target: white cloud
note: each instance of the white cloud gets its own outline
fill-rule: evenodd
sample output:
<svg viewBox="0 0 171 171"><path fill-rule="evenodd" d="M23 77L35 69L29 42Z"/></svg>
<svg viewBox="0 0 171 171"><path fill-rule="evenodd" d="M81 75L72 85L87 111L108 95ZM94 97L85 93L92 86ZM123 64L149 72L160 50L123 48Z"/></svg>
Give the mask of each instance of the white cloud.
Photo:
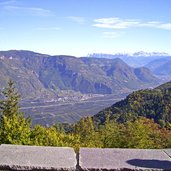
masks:
<svg viewBox="0 0 171 171"><path fill-rule="evenodd" d="M43 8L27 7L16 6L6 5L8 6L4 6L4 9L9 11L12 12L21 13L26 15L41 16L51 16L54 14L49 10L43 9Z"/></svg>
<svg viewBox="0 0 171 171"><path fill-rule="evenodd" d="M70 19L70 20L80 24L84 24L85 23L85 19L82 17L74 16L65 17L68 19Z"/></svg>
<svg viewBox="0 0 171 171"><path fill-rule="evenodd" d="M160 23L159 28L169 30L171 30L171 23L164 23L166 24L161 24Z"/></svg>
<svg viewBox="0 0 171 171"><path fill-rule="evenodd" d="M94 20L96 24L94 24L94 26L99 27L106 28L121 29L122 29L138 25L139 23L140 25L140 22L135 20L122 20L118 18L102 18L100 19L96 19Z"/></svg>
<svg viewBox="0 0 171 171"><path fill-rule="evenodd" d="M7 1L2 1L1 0L0 5L8 5L12 4L16 2L15 0L11 0Z"/></svg>
<svg viewBox="0 0 171 171"><path fill-rule="evenodd" d="M98 27L104 28L119 29L124 29L134 27L147 27L162 29L171 30L171 23L163 23L158 21L154 21L144 22L140 20L128 19L122 19L114 17L115 18L105 18L95 19L94 22L93 26Z"/></svg>
<svg viewBox="0 0 171 171"><path fill-rule="evenodd" d="M35 29L44 31L48 30L52 30L57 31L62 29L58 27L40 27Z"/></svg>
<svg viewBox="0 0 171 171"><path fill-rule="evenodd" d="M123 32L103 32L103 38L107 38L111 39L119 37L123 35L125 33Z"/></svg>

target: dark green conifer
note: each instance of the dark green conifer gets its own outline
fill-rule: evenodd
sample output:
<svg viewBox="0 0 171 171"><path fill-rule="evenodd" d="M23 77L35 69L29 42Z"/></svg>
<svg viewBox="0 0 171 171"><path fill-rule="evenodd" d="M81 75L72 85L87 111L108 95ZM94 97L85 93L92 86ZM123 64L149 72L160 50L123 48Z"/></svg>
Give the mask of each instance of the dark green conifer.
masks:
<svg viewBox="0 0 171 171"><path fill-rule="evenodd" d="M1 116L0 123L0 143L11 144L29 144L30 142L30 121L28 118L24 118L23 114L20 110L19 104L20 96L17 91L12 80L9 80L8 84L4 91L3 90L4 99L0 101L0 112Z"/></svg>

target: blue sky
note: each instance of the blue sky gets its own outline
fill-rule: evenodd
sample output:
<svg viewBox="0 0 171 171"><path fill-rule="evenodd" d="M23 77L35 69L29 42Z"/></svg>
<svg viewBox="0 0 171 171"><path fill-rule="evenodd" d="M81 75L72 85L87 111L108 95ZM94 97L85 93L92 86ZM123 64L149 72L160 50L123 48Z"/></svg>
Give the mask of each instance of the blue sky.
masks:
<svg viewBox="0 0 171 171"><path fill-rule="evenodd" d="M129 53L140 51L153 52L162 52L171 53L171 14L170 10L171 4L171 0L0 0L0 50L8 50L13 49L24 50L28 50L55 55L67 55L84 56L90 53L108 53L112 54L120 52Z"/></svg>

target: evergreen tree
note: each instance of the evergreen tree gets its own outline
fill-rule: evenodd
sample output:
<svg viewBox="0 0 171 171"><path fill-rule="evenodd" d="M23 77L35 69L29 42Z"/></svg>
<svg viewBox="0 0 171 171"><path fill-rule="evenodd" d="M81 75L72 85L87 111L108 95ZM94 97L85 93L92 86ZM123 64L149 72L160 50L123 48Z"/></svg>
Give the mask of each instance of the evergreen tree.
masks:
<svg viewBox="0 0 171 171"><path fill-rule="evenodd" d="M20 96L15 88L14 83L11 79L10 79L7 86L3 92L2 92L5 98L5 99L0 101L0 110L1 116L5 116L8 117L8 118L20 113L19 110L19 102Z"/></svg>
<svg viewBox="0 0 171 171"><path fill-rule="evenodd" d="M17 91L12 80L9 80L8 84L4 91L3 92L4 98L5 99L0 101L0 112L1 116L0 123L0 143L13 144L29 144L30 142L30 125L31 123L29 119L24 118L23 114L19 109L19 102L20 96Z"/></svg>

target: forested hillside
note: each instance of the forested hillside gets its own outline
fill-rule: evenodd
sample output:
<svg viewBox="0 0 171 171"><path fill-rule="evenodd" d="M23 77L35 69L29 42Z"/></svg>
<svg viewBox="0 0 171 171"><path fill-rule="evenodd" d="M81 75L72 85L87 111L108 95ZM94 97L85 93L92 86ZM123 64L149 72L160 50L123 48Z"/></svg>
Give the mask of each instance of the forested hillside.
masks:
<svg viewBox="0 0 171 171"><path fill-rule="evenodd" d="M110 120L115 120L120 123L123 123L127 121L133 121L137 119L139 117L145 117L151 119L152 119L157 123L158 123L162 126L169 126L171 121L171 82L168 82L154 89L149 89L136 91L127 96L125 99L120 101L116 103L110 107L103 110L97 114L93 117L94 121L99 124L102 124L107 120L105 119L109 117Z"/></svg>

